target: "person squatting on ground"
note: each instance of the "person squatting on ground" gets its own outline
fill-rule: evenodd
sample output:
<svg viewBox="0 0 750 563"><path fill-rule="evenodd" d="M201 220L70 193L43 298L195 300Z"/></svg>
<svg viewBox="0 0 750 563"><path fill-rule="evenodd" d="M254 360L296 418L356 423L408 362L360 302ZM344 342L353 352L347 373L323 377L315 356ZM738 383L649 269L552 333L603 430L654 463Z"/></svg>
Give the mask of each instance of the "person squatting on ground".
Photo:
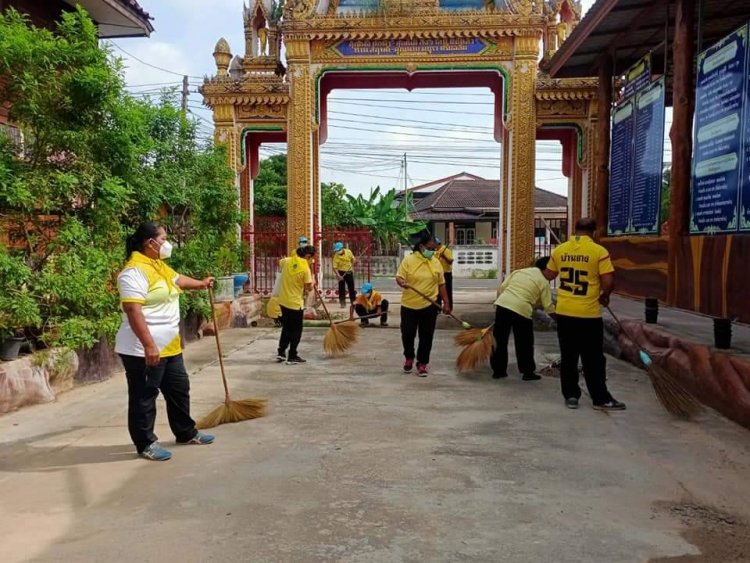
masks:
<svg viewBox="0 0 750 563"><path fill-rule="evenodd" d="M535 373L534 346L533 311L535 307L540 306L547 312L554 311L549 283L544 274L550 257L544 257L537 260L533 267L516 270L509 275L500 286L498 298L495 302L495 322L493 330L496 346L491 359L491 366L493 370L493 378L497 379L507 377L508 345L511 330L513 331L517 364L524 381L540 380L541 376Z"/></svg>
<svg viewBox="0 0 750 563"><path fill-rule="evenodd" d="M178 444L211 444L214 440L213 436L198 431L190 414L190 385L183 359L179 329L180 317L179 294L184 290L207 289L213 285L214 278L208 277L200 281L177 273L163 261L171 257L172 245L168 242L165 229L155 222L147 222L138 227L135 233L127 237L126 250L127 263L118 276L118 286L122 311L121 325L116 336L115 351L120 355L125 369L128 387L128 423L129 433L139 455L149 460L162 461L171 459L171 453L160 445L154 431L156 412L156 400L160 391L165 399L169 426Z"/></svg>
<svg viewBox="0 0 750 563"><path fill-rule="evenodd" d="M360 287L360 291L355 300L354 309L359 317L363 317L374 315L380 315L380 327L387 327L388 312L389 302L377 291L375 291L372 284L368 282ZM364 327L369 326L369 319L361 318L361 325Z"/></svg>
<svg viewBox="0 0 750 563"><path fill-rule="evenodd" d="M333 249L333 257L332 264L333 270L338 280L338 291L340 304L342 308L346 307L346 292L348 288L349 302L353 305L356 298L356 293L354 279L354 267L356 263L356 259L350 249L344 247L343 242L335 242Z"/></svg>
<svg viewBox="0 0 750 563"><path fill-rule="evenodd" d="M277 361L289 364L305 363L298 353L298 347L303 331L304 309L304 291L313 291L314 285L310 263L315 255L315 248L310 245L296 248L294 254L280 261L280 275L277 298L281 309L281 320L282 328L277 351Z"/></svg>
<svg viewBox="0 0 750 563"><path fill-rule="evenodd" d="M614 288L614 268L607 250L592 240L596 229L596 221L591 218L582 218L576 223L575 236L553 250L545 275L548 280L552 280L559 275L556 312L557 330L561 354L561 386L566 406L572 409L578 408L580 395L578 364L580 358L588 391L596 410L624 410L627 406L613 398L606 385L606 361L603 351L603 323L600 306L609 304L610 295Z"/></svg>
<svg viewBox="0 0 750 563"><path fill-rule="evenodd" d="M438 312L438 308L416 292L411 289L412 287L435 302L439 294L443 299L442 311L446 314L451 313L450 301L447 296L443 270L438 260L434 257L436 244L429 233L423 233L413 249L413 253L402 261L397 272L396 281L403 290L401 300L401 330L403 349L405 360L403 370L407 373L411 372L416 356L417 368L417 376L426 377L428 373L428 367ZM415 355L415 340L419 334L419 344Z"/></svg>
<svg viewBox="0 0 750 563"><path fill-rule="evenodd" d="M453 294L453 284L452 267L454 260L452 250L437 237L435 237L436 246L437 244L435 255L438 259L442 267L445 280L446 291L451 309L454 307ZM442 297L439 295L437 300L438 304L442 304Z"/></svg>

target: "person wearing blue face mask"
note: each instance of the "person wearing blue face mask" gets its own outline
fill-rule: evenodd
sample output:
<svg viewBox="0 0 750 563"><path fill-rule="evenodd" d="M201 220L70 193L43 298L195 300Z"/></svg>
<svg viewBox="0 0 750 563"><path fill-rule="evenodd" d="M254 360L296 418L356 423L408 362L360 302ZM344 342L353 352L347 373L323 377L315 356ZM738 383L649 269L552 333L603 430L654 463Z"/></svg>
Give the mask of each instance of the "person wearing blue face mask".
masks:
<svg viewBox="0 0 750 563"><path fill-rule="evenodd" d="M448 315L451 311L450 301L447 294L443 269L435 254L436 244L429 232L423 232L414 246L412 254L403 260L397 272L396 281L403 290L401 300L401 327L402 341L405 360L403 368L406 373L411 372L415 358L417 366L417 376L427 377L432 345L437 317L439 310L433 303L438 297L442 297L442 312ZM420 340L415 354L415 342L418 334ZM430 298L431 302L420 294Z"/></svg>

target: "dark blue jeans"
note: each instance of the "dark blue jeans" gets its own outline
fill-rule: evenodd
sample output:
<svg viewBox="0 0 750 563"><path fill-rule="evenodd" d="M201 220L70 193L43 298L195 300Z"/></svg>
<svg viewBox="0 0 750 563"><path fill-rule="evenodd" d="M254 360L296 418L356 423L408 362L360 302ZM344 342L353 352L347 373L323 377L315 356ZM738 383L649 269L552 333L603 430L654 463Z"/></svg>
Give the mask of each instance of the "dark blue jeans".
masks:
<svg viewBox="0 0 750 563"><path fill-rule="evenodd" d="M145 358L120 354L126 372L129 399L128 418L128 426L131 439L140 453L158 439L154 432L156 413L156 400L161 390L166 403L168 422L178 442L188 441L196 435L195 423L190 414L189 392L190 388L188 374L185 368L182 354L162 359L157 366L146 366Z"/></svg>

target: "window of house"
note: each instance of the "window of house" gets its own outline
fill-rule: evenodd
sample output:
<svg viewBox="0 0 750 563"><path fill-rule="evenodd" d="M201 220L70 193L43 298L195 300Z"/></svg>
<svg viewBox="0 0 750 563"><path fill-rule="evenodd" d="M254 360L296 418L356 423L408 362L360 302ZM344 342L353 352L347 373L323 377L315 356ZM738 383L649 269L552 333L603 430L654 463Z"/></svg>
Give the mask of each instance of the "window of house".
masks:
<svg viewBox="0 0 750 563"><path fill-rule="evenodd" d="M476 232L475 228L471 227L456 227L455 231L456 243L458 245L471 245L475 243L476 236Z"/></svg>

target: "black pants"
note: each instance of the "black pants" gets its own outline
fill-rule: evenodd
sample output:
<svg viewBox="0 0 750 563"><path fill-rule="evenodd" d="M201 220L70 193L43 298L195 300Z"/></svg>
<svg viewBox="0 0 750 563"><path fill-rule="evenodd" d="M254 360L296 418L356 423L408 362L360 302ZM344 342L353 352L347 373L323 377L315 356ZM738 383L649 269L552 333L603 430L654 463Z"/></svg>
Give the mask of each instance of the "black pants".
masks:
<svg viewBox="0 0 750 563"><path fill-rule="evenodd" d="M128 426L131 439L140 453L153 442L157 441L154 429L156 414L156 400L160 390L166 402L168 422L177 441L188 441L196 435L195 421L191 418L189 396L190 386L182 354L162 359L157 366L146 366L145 358L126 355L121 355L127 378L129 399L128 418Z"/></svg>
<svg viewBox="0 0 750 563"><path fill-rule="evenodd" d="M452 310L454 304L453 295L453 281L452 272L444 272L445 286L448 297L448 302ZM442 296L439 294L436 302L442 306Z"/></svg>
<svg viewBox="0 0 750 563"><path fill-rule="evenodd" d="M353 304L357 296L356 295L354 280L354 275L352 271L338 271L338 273L343 279L339 281L338 286L339 300L341 304L344 304L346 300L346 291L348 288L349 300Z"/></svg>
<svg viewBox="0 0 750 563"><path fill-rule="evenodd" d="M380 323L383 324L387 323L388 314L387 316L389 304L388 300L382 299L380 306L381 312L380 319ZM355 305L355 310L360 317L371 315L376 313L376 309L369 310L360 304ZM361 324L368 324L369 320L367 319L363 319Z"/></svg>
<svg viewBox="0 0 750 563"><path fill-rule="evenodd" d="M579 378L578 365L580 358L588 391L595 405L601 405L613 399L606 386L606 361L603 351L603 322L601 318L579 318L557 315L557 326L558 338L561 351L561 387L564 398L580 398L581 392L578 382Z"/></svg>
<svg viewBox="0 0 750 563"><path fill-rule="evenodd" d="M419 341L418 348L416 352L416 359L418 364L427 364L429 363L437 316L439 311L436 307L431 305L422 309L413 309L401 306L401 331L404 354L406 359L415 359L415 340L418 333Z"/></svg>
<svg viewBox="0 0 750 563"><path fill-rule="evenodd" d="M512 330L514 336L516 357L519 371L523 374L533 374L536 368L534 357L534 342L533 321L516 313L512 310L496 306L495 323L493 331L496 342L496 347L491 358L491 366L495 374L503 375L507 373L509 336Z"/></svg>
<svg viewBox="0 0 750 563"><path fill-rule="evenodd" d="M304 310L301 309L297 310L291 309L281 306L282 316L281 314L282 329L279 341L278 350L279 355L285 356L287 348L289 348L289 358L297 357L298 353L298 346L302 336L303 328Z"/></svg>

